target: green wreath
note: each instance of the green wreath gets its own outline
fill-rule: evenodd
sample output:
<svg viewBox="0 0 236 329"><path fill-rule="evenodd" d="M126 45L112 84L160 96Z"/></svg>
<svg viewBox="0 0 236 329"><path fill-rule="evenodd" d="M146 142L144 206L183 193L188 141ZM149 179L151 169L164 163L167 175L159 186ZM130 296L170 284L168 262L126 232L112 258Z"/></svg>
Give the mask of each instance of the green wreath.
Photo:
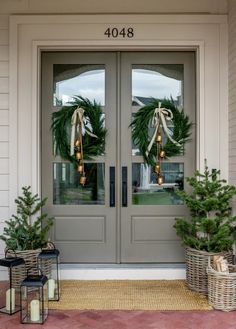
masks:
<svg viewBox="0 0 236 329"><path fill-rule="evenodd" d="M144 159L144 163L148 165L154 166L156 164L157 150L155 143L152 146L147 156L146 152L151 138L149 135L149 128L151 124L155 109L159 107L159 102L161 102L161 107L172 110L173 118L172 120L173 124L172 137L178 144L178 145L174 143L168 139L163 148L165 152L165 157L167 158L183 154L184 148L184 144L188 141L191 134L190 131L192 124L189 120L189 118L184 112L177 109L172 100L165 99L163 100L153 99L150 103L144 106L137 111L134 115L131 125L133 142L139 149Z"/></svg>
<svg viewBox="0 0 236 329"><path fill-rule="evenodd" d="M53 133L55 146L55 155L61 156L64 160L68 160L75 165L75 168L79 163L75 156L70 154L70 135L71 131L70 129L72 116L75 110L79 107L84 109L84 117L87 122L86 129L90 131L94 135L97 137L90 136L89 134L84 134L83 139L83 160L91 160L95 157L104 154L105 150L105 139L107 132L105 125L105 119L100 105L94 101L94 102L80 96L75 96L73 101L69 103L69 106L63 106L59 111L52 113L52 123L51 128Z"/></svg>

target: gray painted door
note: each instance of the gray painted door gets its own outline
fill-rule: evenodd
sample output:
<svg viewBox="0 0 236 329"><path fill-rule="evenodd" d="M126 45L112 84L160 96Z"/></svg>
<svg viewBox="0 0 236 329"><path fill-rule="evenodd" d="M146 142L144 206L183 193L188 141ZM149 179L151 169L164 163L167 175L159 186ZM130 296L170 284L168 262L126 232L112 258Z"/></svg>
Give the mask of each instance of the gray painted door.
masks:
<svg viewBox="0 0 236 329"><path fill-rule="evenodd" d="M173 228L174 218L186 213L186 209L175 195L176 181L183 183L184 177L192 174L195 167L195 133L193 132L191 142L186 144L184 155L170 159L162 164L162 170L165 175L165 184L160 187L156 183L155 176L151 168L146 168L137 148L132 143L130 126L132 114L154 97L159 98L172 97L179 106L184 108L194 124L195 120L195 61L193 52L43 52L42 57L42 179L42 195L48 197L46 212L56 218L52 238L61 252L62 262L89 263L127 263L180 262L184 261L183 250ZM79 175L70 163L53 154L52 134L50 129L52 112L59 109L75 95L80 95L99 102L102 106L108 131L105 155L85 164L92 183L84 187L78 185ZM115 169L115 207L110 207L110 178L111 168Z"/></svg>
<svg viewBox="0 0 236 329"><path fill-rule="evenodd" d="M184 177L192 175L195 167L195 134L193 130L190 143L186 143L184 155L170 158L162 163L162 173L164 173L164 184L160 186L156 183L156 176L151 168L145 168L142 157L139 155L139 151L132 143L129 126L122 123L130 122L132 116L142 105L153 97L162 98L168 98L172 97L179 107L183 107L193 123L195 122L195 82L194 53L188 52L158 52L144 53L122 53L121 58L121 135L124 141L121 148L121 166L127 168L128 184L128 203L127 207L121 207L121 262L127 263L134 262L168 262L172 263L184 261L183 249L173 227L175 217L185 215L187 211L175 194L176 184L184 185Z"/></svg>

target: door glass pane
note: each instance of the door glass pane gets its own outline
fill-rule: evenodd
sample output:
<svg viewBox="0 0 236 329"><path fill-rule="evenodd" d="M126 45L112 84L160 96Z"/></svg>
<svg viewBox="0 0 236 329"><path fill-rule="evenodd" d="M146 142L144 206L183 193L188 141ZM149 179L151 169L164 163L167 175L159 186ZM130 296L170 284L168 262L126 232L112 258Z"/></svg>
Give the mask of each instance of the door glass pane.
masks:
<svg viewBox="0 0 236 329"><path fill-rule="evenodd" d="M102 106L106 105L105 104L105 65L95 64L53 64L53 92L54 106L60 106L67 105L73 98L73 96L81 96L87 98L91 101L95 101L94 100Z"/></svg>
<svg viewBox="0 0 236 329"><path fill-rule="evenodd" d="M105 191L104 187L105 181L105 168L104 163L85 163L85 170L87 181L83 187L80 183L80 175L71 163L53 163L53 204L80 205L103 205L105 202Z"/></svg>
<svg viewBox="0 0 236 329"><path fill-rule="evenodd" d="M162 99L166 98L169 99L171 98L177 107L182 108L183 106L183 88L184 68L183 64L142 64L138 65L132 65L132 106L144 106L151 102L153 98ZM141 154L137 146L132 142L132 156L141 155ZM151 140L154 131L154 128L150 126L149 129L149 136ZM167 123L171 129L170 123Z"/></svg>
<svg viewBox="0 0 236 329"><path fill-rule="evenodd" d="M147 104L154 98L162 99L167 98L172 98L177 106L183 107L183 84L184 68L183 64L142 64L138 65L132 65L132 105L143 106Z"/></svg>
<svg viewBox="0 0 236 329"><path fill-rule="evenodd" d="M181 199L175 193L177 189L183 189L184 185L184 163L171 163L165 162L161 164L161 173L164 178L164 182L162 185L158 185L156 181L157 178L155 173L150 166L146 166L142 163L132 163L132 203L138 205L177 205L182 204Z"/></svg>

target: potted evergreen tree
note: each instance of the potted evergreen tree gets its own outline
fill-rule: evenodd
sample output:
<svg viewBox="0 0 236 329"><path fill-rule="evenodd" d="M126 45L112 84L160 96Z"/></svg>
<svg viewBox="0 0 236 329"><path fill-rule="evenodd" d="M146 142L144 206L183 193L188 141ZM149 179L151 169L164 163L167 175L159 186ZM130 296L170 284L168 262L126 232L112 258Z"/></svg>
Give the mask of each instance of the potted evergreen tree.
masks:
<svg viewBox="0 0 236 329"><path fill-rule="evenodd" d="M236 216L232 216L231 202L233 197L236 193L236 187L228 185L226 181L220 178L220 171L215 169L210 172L205 160L204 174L196 171L193 177L188 177L187 181L191 188L190 194L184 190L178 192L178 194L190 210L190 214L189 218L177 218L174 226L178 235L182 240L185 246L186 256L186 270L187 282L190 289L207 294L207 278L206 269L209 258L217 254L222 254L232 263L232 247L236 237Z"/></svg>
<svg viewBox="0 0 236 329"><path fill-rule="evenodd" d="M37 257L42 248L47 247L48 238L47 240L48 233L53 224L53 218L48 218L48 216L42 212L42 207L46 204L47 198L41 200L37 194L33 195L30 186L22 187L22 195L18 197L15 201L17 205L17 213L10 218L9 220L5 221L5 225L2 236L0 234L0 239L4 241L7 249L8 249L10 254L14 255L15 254L25 260L26 264L26 269L37 265ZM13 285L18 288L21 281L24 277L26 273L20 273L16 268L13 277Z"/></svg>

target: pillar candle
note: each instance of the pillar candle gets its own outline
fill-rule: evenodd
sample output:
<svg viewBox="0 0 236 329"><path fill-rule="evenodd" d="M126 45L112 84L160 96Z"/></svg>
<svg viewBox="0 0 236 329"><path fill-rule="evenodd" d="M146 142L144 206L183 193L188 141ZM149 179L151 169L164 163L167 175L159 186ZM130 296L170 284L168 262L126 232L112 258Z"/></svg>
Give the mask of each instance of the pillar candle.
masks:
<svg viewBox="0 0 236 329"><path fill-rule="evenodd" d="M55 280L53 279L49 279L48 282L48 297L49 299L53 299L54 298L55 284Z"/></svg>
<svg viewBox="0 0 236 329"><path fill-rule="evenodd" d="M40 313L39 300L32 300L30 303L30 317L31 321L35 322L40 320Z"/></svg>
<svg viewBox="0 0 236 329"><path fill-rule="evenodd" d="M6 310L9 311L14 310L15 308L15 289L13 288L11 288L6 291Z"/></svg>

